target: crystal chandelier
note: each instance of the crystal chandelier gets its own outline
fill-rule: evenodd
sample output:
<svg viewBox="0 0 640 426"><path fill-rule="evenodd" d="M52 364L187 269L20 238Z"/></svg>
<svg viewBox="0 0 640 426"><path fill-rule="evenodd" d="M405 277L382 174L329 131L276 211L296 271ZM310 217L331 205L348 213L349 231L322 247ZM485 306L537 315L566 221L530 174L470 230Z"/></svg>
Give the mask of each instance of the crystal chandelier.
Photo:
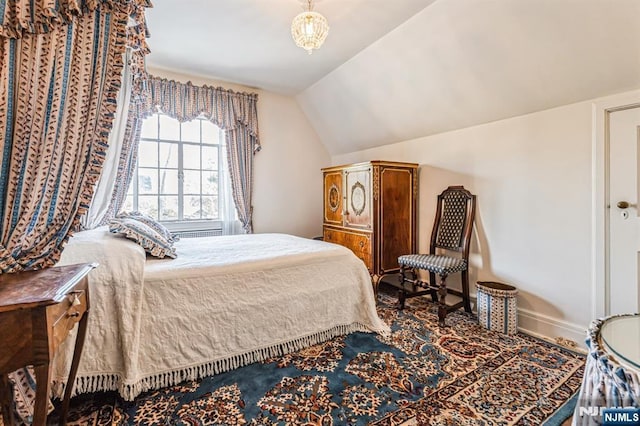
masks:
<svg viewBox="0 0 640 426"><path fill-rule="evenodd" d="M312 11L313 5L312 0L308 0L308 10L297 15L293 20L291 28L292 36L297 46L303 48L310 54L312 54L313 49L318 49L323 43L327 36L329 29L328 23L325 17L316 12Z"/></svg>

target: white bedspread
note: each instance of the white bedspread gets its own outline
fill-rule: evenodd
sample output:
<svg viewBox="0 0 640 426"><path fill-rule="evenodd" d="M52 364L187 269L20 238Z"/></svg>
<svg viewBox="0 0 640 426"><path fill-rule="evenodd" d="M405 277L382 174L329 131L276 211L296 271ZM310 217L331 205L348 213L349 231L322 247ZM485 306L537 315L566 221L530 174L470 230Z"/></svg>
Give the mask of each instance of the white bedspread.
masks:
<svg viewBox="0 0 640 426"><path fill-rule="evenodd" d="M364 264L347 249L333 244L280 234L262 234L186 239L176 243L178 259L148 259L136 244L108 233L104 228L77 234L70 241L59 264L97 261L102 265L90 274L91 304L88 333L76 383L76 393L117 389L125 399L132 399L141 392L224 371L324 341L334 336L360 330L387 333L390 329L377 317L370 278ZM56 379L62 381L66 374L70 349L66 349L56 364Z"/></svg>

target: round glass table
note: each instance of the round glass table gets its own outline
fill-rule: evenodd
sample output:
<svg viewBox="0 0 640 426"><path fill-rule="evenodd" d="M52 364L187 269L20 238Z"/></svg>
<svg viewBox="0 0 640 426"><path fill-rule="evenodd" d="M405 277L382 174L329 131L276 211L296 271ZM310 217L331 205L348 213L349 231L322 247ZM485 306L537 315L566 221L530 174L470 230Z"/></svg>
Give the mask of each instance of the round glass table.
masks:
<svg viewBox="0 0 640 426"><path fill-rule="evenodd" d="M629 369L634 370L640 370L640 315L633 315L631 316L623 316L613 317L604 322L600 330L600 340L604 350L610 353L620 364Z"/></svg>
<svg viewBox="0 0 640 426"><path fill-rule="evenodd" d="M588 331L588 337L587 341L589 353L586 359L584 375L581 387L576 404L573 420L573 426L592 426L601 425L603 409L609 408L630 407L640 408L640 314L631 314L627 315L617 315L593 321Z"/></svg>

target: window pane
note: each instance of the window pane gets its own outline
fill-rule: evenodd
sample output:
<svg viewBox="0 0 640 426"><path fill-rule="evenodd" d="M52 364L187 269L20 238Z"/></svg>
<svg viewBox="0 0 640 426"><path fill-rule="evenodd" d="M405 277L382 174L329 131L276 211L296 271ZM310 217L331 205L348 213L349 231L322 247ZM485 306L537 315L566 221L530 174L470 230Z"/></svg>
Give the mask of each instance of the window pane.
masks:
<svg viewBox="0 0 640 426"><path fill-rule="evenodd" d="M183 167L186 169L200 169L200 145L183 144Z"/></svg>
<svg viewBox="0 0 640 426"><path fill-rule="evenodd" d="M218 200L218 196L202 196L202 219L218 219L219 217Z"/></svg>
<svg viewBox="0 0 640 426"><path fill-rule="evenodd" d="M157 142L140 141L138 154L138 163L139 167L157 167L158 163L158 154L157 152L158 146Z"/></svg>
<svg viewBox="0 0 640 426"><path fill-rule="evenodd" d="M211 122L207 120L202 120L202 143L208 143L219 144L219 136L220 132L218 127Z"/></svg>
<svg viewBox="0 0 640 426"><path fill-rule="evenodd" d="M157 219L168 221L183 220L220 219L219 205L220 201L219 186L220 173L227 172L219 169L220 145L224 143L224 135L216 125L207 120L198 119L183 123L162 114L155 114L143 121L138 157L137 194L139 199L134 198L134 181L128 190L124 208L130 210L136 205L137 209ZM182 217L178 216L182 210Z"/></svg>
<svg viewBox="0 0 640 426"><path fill-rule="evenodd" d="M184 201L183 211L184 219L201 219L200 211L201 213L200 200L200 196L185 196Z"/></svg>
<svg viewBox="0 0 640 426"><path fill-rule="evenodd" d="M138 210L158 220L158 200L157 196L139 196L138 203Z"/></svg>
<svg viewBox="0 0 640 426"><path fill-rule="evenodd" d="M202 146L202 170L218 170L218 147L212 147Z"/></svg>
<svg viewBox="0 0 640 426"><path fill-rule="evenodd" d="M200 171L184 170L184 177L183 190L184 194L200 194Z"/></svg>
<svg viewBox="0 0 640 426"><path fill-rule="evenodd" d="M133 196L127 196L125 199L124 204L122 208L123 211L134 211Z"/></svg>
<svg viewBox="0 0 640 426"><path fill-rule="evenodd" d="M143 120L141 131L141 138L157 139L158 135L158 116L159 115L155 114Z"/></svg>
<svg viewBox="0 0 640 426"><path fill-rule="evenodd" d="M178 170L160 169L160 194L169 194L178 195Z"/></svg>
<svg viewBox="0 0 640 426"><path fill-rule="evenodd" d="M181 135L182 137L181 141L187 141L200 143L200 120L196 119L191 121L182 123L182 131Z"/></svg>
<svg viewBox="0 0 640 426"><path fill-rule="evenodd" d="M203 171L202 176L202 194L214 195L218 195L218 172L207 171Z"/></svg>
<svg viewBox="0 0 640 426"><path fill-rule="evenodd" d="M127 195L129 196L133 196L134 192L134 179L132 178L127 191Z"/></svg>
<svg viewBox="0 0 640 426"><path fill-rule="evenodd" d="M138 188L139 194L158 194L158 173L157 169L139 168L138 171Z"/></svg>
<svg viewBox="0 0 640 426"><path fill-rule="evenodd" d="M160 220L178 220L178 196L160 196Z"/></svg>
<svg viewBox="0 0 640 426"><path fill-rule="evenodd" d="M180 140L180 123L174 119L164 115L159 115L160 129L160 139L169 140L173 140L177 141Z"/></svg>
<svg viewBox="0 0 640 426"><path fill-rule="evenodd" d="M159 166L163 168L178 168L178 144L168 143L160 143L159 146L160 159Z"/></svg>

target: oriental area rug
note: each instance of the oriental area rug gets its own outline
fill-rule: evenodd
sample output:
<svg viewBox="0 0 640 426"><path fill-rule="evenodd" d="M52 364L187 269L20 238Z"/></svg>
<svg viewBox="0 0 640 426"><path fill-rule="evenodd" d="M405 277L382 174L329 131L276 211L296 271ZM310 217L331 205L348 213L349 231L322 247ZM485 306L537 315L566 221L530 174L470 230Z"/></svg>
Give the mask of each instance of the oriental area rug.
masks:
<svg viewBox="0 0 640 426"><path fill-rule="evenodd" d="M261 425L292 424L325 426L336 425L559 425L573 413L573 397L580 387L585 360L583 356L523 334L510 337L483 329L472 316L456 311L447 316L447 328L438 328L437 307L427 298L409 299L404 311L397 311L395 298L381 293L378 314L392 327L392 335L388 337L365 333L354 333L296 352L214 376L143 394L131 402L124 401L113 392L83 395L73 399L69 425ZM58 408L49 418L52 423L57 421Z"/></svg>

